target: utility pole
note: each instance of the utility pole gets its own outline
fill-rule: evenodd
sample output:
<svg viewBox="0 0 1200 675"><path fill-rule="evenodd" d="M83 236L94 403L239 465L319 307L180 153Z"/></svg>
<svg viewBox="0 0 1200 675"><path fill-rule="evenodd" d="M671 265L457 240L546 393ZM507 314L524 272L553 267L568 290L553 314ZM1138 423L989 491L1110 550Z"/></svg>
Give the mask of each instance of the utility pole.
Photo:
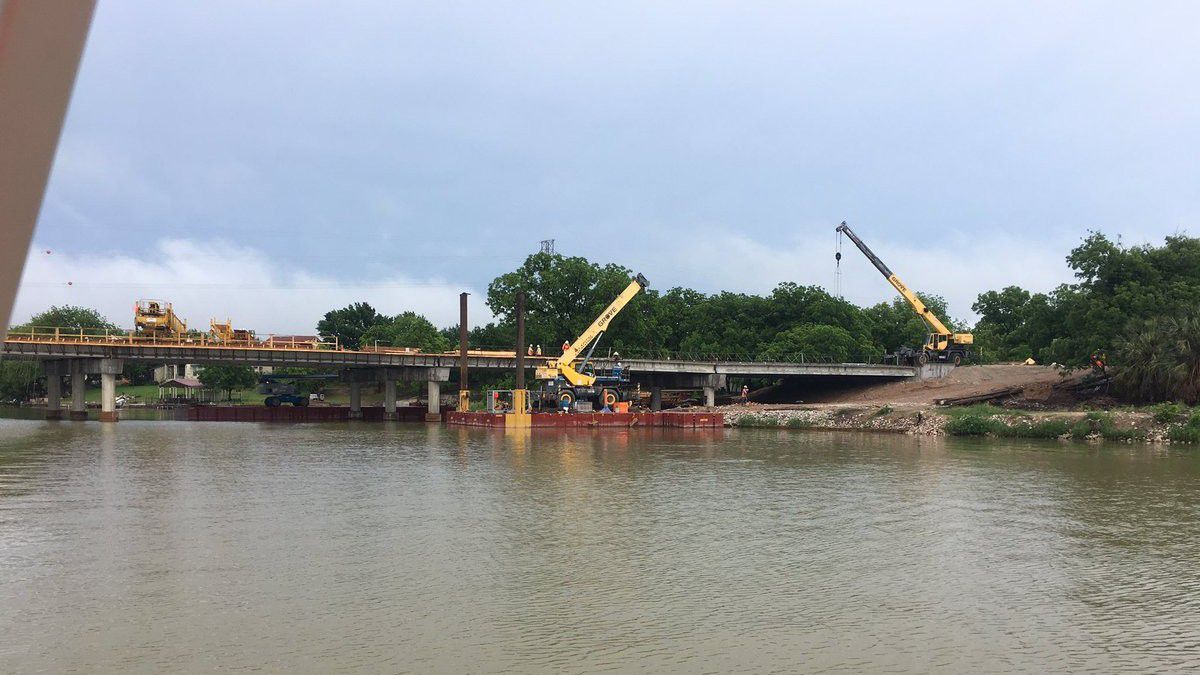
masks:
<svg viewBox="0 0 1200 675"><path fill-rule="evenodd" d="M527 411L529 406L528 393L525 387L525 352L526 348L525 329L525 307L526 299L524 291L518 291L516 295L516 328L517 332L516 341L516 382L512 398L512 410L506 421L506 427L519 428L529 428L531 424L530 416Z"/></svg>
<svg viewBox="0 0 1200 675"><path fill-rule="evenodd" d="M460 379L458 412L469 412L470 398L468 375L468 293L464 292L460 294L459 356L459 375Z"/></svg>

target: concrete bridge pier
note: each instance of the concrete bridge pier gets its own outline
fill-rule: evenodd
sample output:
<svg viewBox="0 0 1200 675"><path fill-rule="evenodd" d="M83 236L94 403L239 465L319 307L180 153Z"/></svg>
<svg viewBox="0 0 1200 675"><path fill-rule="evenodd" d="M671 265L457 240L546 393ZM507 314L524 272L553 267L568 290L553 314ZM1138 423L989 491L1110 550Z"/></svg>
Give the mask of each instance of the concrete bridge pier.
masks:
<svg viewBox="0 0 1200 675"><path fill-rule="evenodd" d="M397 399L396 386L396 381L393 379L384 379L384 420L393 421L397 419L397 412L396 403Z"/></svg>
<svg viewBox="0 0 1200 675"><path fill-rule="evenodd" d="M651 410L656 412L662 410L662 394L663 390L661 386L651 386Z"/></svg>
<svg viewBox="0 0 1200 675"><path fill-rule="evenodd" d="M116 407L116 380L123 370L123 362L119 359L100 359L101 391L101 407L100 422L115 422L119 419Z"/></svg>
<svg viewBox="0 0 1200 675"><path fill-rule="evenodd" d="M349 383L349 419L353 420L362 419L361 392L361 382L353 379Z"/></svg>
<svg viewBox="0 0 1200 675"><path fill-rule="evenodd" d="M62 361L46 361L41 364L46 377L47 401L45 416L46 420L61 420L63 416L62 411L62 390L64 370Z"/></svg>
<svg viewBox="0 0 1200 675"><path fill-rule="evenodd" d="M441 422L440 407L440 382L434 379L429 379L427 382L427 412L425 418L427 422Z"/></svg>
<svg viewBox="0 0 1200 675"><path fill-rule="evenodd" d="M707 407L715 407L715 401L716 387L710 386L706 386L703 388L704 398L704 405Z"/></svg>
<svg viewBox="0 0 1200 675"><path fill-rule="evenodd" d="M71 360L69 368L71 387L71 394L69 418L74 421L85 421L87 417L85 398L85 384L84 365L81 359Z"/></svg>

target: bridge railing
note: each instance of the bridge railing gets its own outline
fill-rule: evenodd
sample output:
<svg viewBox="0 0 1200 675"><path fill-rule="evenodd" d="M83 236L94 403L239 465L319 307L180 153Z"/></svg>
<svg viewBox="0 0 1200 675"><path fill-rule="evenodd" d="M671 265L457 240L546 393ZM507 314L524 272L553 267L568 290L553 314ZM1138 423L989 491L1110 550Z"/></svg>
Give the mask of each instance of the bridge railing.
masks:
<svg viewBox="0 0 1200 675"><path fill-rule="evenodd" d="M6 340L16 342L103 345L161 346L180 347L281 349L343 351L336 337L317 336L313 337L273 335L248 339L225 339L206 333L197 333L178 335L152 335L118 329L84 329L38 326L24 326L9 330Z"/></svg>
<svg viewBox="0 0 1200 675"><path fill-rule="evenodd" d="M799 352L768 355L747 352L692 350L679 351L652 349L620 349L621 360L630 361L684 361L738 363L763 363L832 364L849 363L875 365L885 365L889 364L884 354L863 354L840 356L833 356L812 352ZM612 360L610 354L599 354L592 357L593 361L608 362ZM526 357L534 359L555 358L558 353ZM483 350L501 350L505 348L492 346L472 348ZM512 356L511 346L507 355Z"/></svg>

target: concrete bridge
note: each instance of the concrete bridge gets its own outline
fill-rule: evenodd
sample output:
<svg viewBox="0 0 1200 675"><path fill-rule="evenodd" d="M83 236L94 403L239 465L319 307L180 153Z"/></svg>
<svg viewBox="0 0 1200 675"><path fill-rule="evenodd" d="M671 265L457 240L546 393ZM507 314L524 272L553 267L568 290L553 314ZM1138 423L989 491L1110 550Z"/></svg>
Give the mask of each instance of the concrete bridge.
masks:
<svg viewBox="0 0 1200 675"><path fill-rule="evenodd" d="M427 354L416 350L388 349L358 351L338 349L311 342L263 342L241 345L220 344L204 339L156 339L114 334L10 334L3 344L2 358L40 360L47 378L48 405L52 413L58 411L62 394L62 377L71 381L71 416L85 416L83 385L85 375L101 376L101 420L116 420L115 385L125 363L268 366L337 369L349 387L352 418L361 413L361 384L384 384L385 414L395 416L395 382L426 382L430 414L439 413L440 386L459 365L459 354ZM909 366L855 363L723 361L660 359L627 359L623 362L632 380L650 391L652 408L660 408L662 390L704 391L706 405L714 405L716 392L727 385L729 378L824 378L886 380L941 376L941 368L926 366L923 371ZM512 352L468 352L467 367L474 370L515 370L517 360ZM547 357L526 357L526 367L531 368ZM610 365L602 359L595 361L599 369Z"/></svg>

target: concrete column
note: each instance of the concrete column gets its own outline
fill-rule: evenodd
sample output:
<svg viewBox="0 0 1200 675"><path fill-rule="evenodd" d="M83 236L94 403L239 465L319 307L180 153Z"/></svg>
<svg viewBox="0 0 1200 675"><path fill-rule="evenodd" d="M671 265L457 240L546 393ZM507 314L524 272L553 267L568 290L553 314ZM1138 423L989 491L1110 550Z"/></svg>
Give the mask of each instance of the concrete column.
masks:
<svg viewBox="0 0 1200 675"><path fill-rule="evenodd" d="M83 421L87 419L87 415L85 399L85 377L83 371L83 363L79 360L72 360L70 366L71 393L70 410L70 420Z"/></svg>
<svg viewBox="0 0 1200 675"><path fill-rule="evenodd" d="M101 409L100 422L114 422L118 421L116 409L116 395L115 391L116 383L116 374L109 372L101 372Z"/></svg>
<svg viewBox="0 0 1200 675"><path fill-rule="evenodd" d="M704 394L705 406L710 407L715 407L715 398L716 388L714 387L708 386L703 388Z"/></svg>
<svg viewBox="0 0 1200 675"><path fill-rule="evenodd" d="M397 420L396 405L396 382L393 380L385 380L384 385L384 418L387 420Z"/></svg>
<svg viewBox="0 0 1200 675"><path fill-rule="evenodd" d="M651 401L650 405L652 411L662 411L662 387L651 387Z"/></svg>
<svg viewBox="0 0 1200 675"><path fill-rule="evenodd" d="M427 398L428 396L426 421L440 421L440 382L430 379L427 383Z"/></svg>
<svg viewBox="0 0 1200 675"><path fill-rule="evenodd" d="M47 402L45 414L46 419L51 420L62 420L61 398L62 378L57 372L48 374L46 386L47 390Z"/></svg>
<svg viewBox="0 0 1200 675"><path fill-rule="evenodd" d="M349 414L349 419L362 419L361 398L361 383L353 379L349 384L350 409Z"/></svg>

